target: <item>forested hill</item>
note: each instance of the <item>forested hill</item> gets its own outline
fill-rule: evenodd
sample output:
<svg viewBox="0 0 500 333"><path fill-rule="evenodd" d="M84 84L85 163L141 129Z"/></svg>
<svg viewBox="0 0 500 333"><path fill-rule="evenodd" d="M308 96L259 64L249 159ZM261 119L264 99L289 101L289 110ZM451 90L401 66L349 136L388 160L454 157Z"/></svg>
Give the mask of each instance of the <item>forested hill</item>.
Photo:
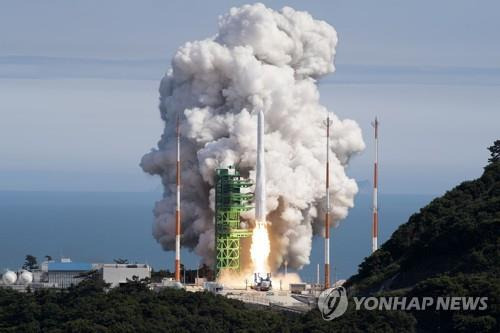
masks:
<svg viewBox="0 0 500 333"><path fill-rule="evenodd" d="M499 327L500 310L498 306L500 294L500 140L497 140L494 146L490 147L491 156L482 176L476 180L464 182L441 197L434 200L397 229L386 243L360 265L359 273L349 279L348 286L353 294L374 294L395 291L409 295L436 296L488 296L490 307L489 316L481 319L487 327Z"/></svg>

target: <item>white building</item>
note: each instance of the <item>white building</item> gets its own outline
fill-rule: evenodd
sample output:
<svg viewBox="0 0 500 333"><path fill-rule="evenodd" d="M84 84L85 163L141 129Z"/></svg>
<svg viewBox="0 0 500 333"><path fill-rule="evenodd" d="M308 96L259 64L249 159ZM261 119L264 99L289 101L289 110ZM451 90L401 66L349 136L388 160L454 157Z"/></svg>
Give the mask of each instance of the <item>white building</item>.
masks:
<svg viewBox="0 0 500 333"><path fill-rule="evenodd" d="M140 280L146 278L151 278L151 267L146 264L95 264L95 266L98 270L102 279L105 283L109 283L111 288L119 286L121 284L127 283L128 280L133 280L135 276Z"/></svg>

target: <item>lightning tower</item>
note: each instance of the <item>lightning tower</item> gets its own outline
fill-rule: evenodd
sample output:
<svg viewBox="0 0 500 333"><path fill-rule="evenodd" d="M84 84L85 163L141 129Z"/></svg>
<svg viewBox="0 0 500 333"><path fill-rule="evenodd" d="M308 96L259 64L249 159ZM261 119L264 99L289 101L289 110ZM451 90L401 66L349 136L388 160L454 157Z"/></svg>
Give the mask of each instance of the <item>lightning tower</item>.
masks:
<svg viewBox="0 0 500 333"><path fill-rule="evenodd" d="M181 233L180 210L180 140L179 119L179 115L177 115L176 133L177 139L177 150L176 173L176 211L175 218L176 216L175 233L175 281L180 282L180 237Z"/></svg>
<svg viewBox="0 0 500 333"><path fill-rule="evenodd" d="M330 143L330 127L332 123L328 114L326 121L327 136L326 149L326 202L325 225L325 241L324 248L325 252L324 255L325 259L324 268L325 278L324 285L325 289L330 288L330 204L329 181L329 165Z"/></svg>
<svg viewBox="0 0 500 333"><path fill-rule="evenodd" d="M378 249L378 120L376 116L372 125L374 128L375 157L374 162L374 178L373 182L374 186L373 191L373 207L372 230L372 253Z"/></svg>

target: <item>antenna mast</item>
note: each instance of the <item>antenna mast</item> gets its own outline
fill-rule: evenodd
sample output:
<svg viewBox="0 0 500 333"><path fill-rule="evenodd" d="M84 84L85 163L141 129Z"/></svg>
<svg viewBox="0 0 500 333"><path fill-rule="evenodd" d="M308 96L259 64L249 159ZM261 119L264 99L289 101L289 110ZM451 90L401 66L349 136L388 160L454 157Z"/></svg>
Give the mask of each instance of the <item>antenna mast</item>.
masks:
<svg viewBox="0 0 500 333"><path fill-rule="evenodd" d="M374 128L375 155L374 164L374 177L373 186L374 184L373 193L373 208L372 231L372 253L378 249L378 124L378 120L376 116L372 125Z"/></svg>
<svg viewBox="0 0 500 333"><path fill-rule="evenodd" d="M327 155L326 164L326 202L325 225L325 242L324 246L325 254L324 252L325 260L324 266L325 278L324 285L325 289L330 288L330 204L329 181L329 165L330 143L330 127L332 123L328 113L326 121L327 134L326 151L326 157Z"/></svg>
<svg viewBox="0 0 500 333"><path fill-rule="evenodd" d="M181 233L180 210L180 141L179 118L179 114L177 114L176 134L177 140L177 150L176 173L176 211L175 218L176 216L175 235L175 281L180 282L180 237Z"/></svg>

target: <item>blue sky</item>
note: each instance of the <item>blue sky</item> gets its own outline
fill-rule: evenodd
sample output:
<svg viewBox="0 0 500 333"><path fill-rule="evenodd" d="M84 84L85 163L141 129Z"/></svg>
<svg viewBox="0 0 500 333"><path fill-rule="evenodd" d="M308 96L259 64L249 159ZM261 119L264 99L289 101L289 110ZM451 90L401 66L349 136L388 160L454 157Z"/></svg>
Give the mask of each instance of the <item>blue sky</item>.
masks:
<svg viewBox="0 0 500 333"><path fill-rule="evenodd" d="M213 35L217 28L217 17L232 6L245 3L238 1L4 1L0 2L0 190L131 191L157 191L160 180L143 174L138 165L141 156L157 143L162 127L157 108L159 80L169 65L169 59L178 46L189 40L202 39ZM263 1L276 10L286 5L306 11L334 26L339 34L336 63L338 72L321 80L320 89L322 102L338 114L358 121L364 132L367 151L354 159L348 173L359 180L371 179L370 121L376 113L381 118L381 191L389 193L441 193L462 180L479 176L487 158L487 148L500 134L500 63L499 22L500 3L496 1L306 1Z"/></svg>

